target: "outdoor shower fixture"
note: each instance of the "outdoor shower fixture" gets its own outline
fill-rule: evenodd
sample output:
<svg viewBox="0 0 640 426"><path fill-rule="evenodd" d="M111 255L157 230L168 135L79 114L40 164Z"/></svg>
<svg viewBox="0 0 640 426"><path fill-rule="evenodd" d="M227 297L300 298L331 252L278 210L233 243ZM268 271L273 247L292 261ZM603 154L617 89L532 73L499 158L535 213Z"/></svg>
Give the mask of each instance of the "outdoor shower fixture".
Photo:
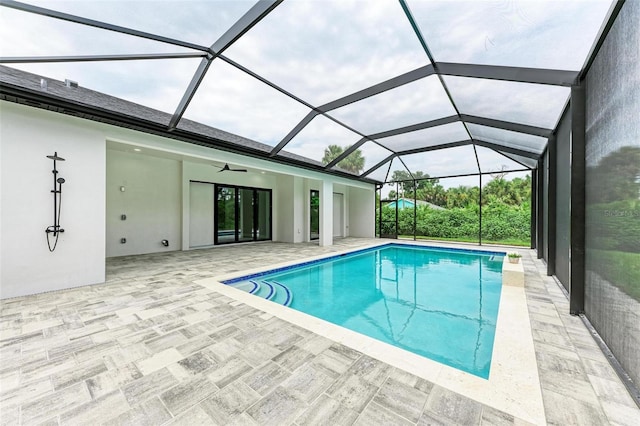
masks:
<svg viewBox="0 0 640 426"><path fill-rule="evenodd" d="M54 225L46 227L47 242L50 253L54 251L57 245L59 234L65 231L60 226L61 199L62 195L62 184L65 183L65 179L56 177L58 174L56 161L65 161L65 159L58 156L57 152L54 152L54 155L49 155L46 157L53 160L53 188L52 192L54 196L54 203L53 207L54 219ZM52 238L53 236L53 247L52 244Z"/></svg>

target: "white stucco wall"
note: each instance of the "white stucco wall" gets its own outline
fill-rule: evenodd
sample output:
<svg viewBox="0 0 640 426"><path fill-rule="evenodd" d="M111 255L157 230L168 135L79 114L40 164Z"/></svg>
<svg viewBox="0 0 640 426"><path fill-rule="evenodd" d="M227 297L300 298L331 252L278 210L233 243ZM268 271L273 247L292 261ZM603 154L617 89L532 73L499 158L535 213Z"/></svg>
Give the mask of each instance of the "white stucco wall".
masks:
<svg viewBox="0 0 640 426"><path fill-rule="evenodd" d="M375 204L375 192L373 188L367 189L349 187L349 209L348 213L349 219L349 236L356 237L374 238L375 234L375 216L374 212Z"/></svg>
<svg viewBox="0 0 640 426"><path fill-rule="evenodd" d="M165 251L180 250L182 244L181 231L181 217L182 209L181 162L173 159L159 158L135 152L125 152L107 149L106 168L107 181L106 188L106 257L149 253ZM165 239L169 241L169 246L165 247L160 242ZM126 215L126 220L121 220L122 214ZM121 238L125 238L127 243L121 243Z"/></svg>
<svg viewBox="0 0 640 426"><path fill-rule="evenodd" d="M342 221L341 228L339 233L342 237L346 237L350 236L349 226L350 220L349 214L350 206L350 194L349 187L345 185L337 183L333 185L333 194L342 194L342 205L340 206L333 205L334 213L334 221L337 219L338 215L340 216ZM333 224L334 230L334 235L336 235L336 229L340 225L335 223Z"/></svg>
<svg viewBox="0 0 640 426"><path fill-rule="evenodd" d="M43 110L0 101L0 187L1 211L0 243L1 247L0 298L6 298L102 282L105 278L105 143L100 124ZM60 237L56 250L50 253L47 247L45 229L53 223L53 180L52 175L53 161L45 158L55 152L67 160L58 163L59 177L64 178L60 226L66 230Z"/></svg>
<svg viewBox="0 0 640 426"><path fill-rule="evenodd" d="M334 185L332 181L327 179L321 181L319 192L320 201L319 202L320 217L319 230L319 246L325 246L332 245L334 232L333 225L333 218L334 214L333 205L334 196L333 193Z"/></svg>
<svg viewBox="0 0 640 426"><path fill-rule="evenodd" d="M278 207L276 216L274 212L274 224L277 223L278 231L274 239L277 241L295 243L306 241L305 235L307 235L305 213L308 209L305 209L305 183L302 177L279 175L277 181L277 186L274 192L274 198Z"/></svg>
<svg viewBox="0 0 640 426"><path fill-rule="evenodd" d="M197 180L207 182L267 189L274 189L276 180L274 174L249 173L229 172L219 173L219 169L211 164L191 162L185 159L184 164L184 176L186 180ZM222 162L215 162L217 164Z"/></svg>

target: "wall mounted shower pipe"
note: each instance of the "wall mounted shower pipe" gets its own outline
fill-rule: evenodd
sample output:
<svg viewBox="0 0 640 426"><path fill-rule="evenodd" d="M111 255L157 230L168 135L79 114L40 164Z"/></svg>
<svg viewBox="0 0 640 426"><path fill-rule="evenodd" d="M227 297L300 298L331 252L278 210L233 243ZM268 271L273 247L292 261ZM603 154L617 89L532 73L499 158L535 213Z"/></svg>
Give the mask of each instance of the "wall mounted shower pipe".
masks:
<svg viewBox="0 0 640 426"><path fill-rule="evenodd" d="M54 163L52 172L53 176L53 188L52 192L54 197L54 207L53 212L54 220L53 225L46 228L47 241L50 252L54 251L57 245L59 234L65 231L60 226L61 199L62 195L62 184L65 183L65 178L58 178L57 161L65 161L65 159L58 156L57 152L54 152L54 155L48 155L47 158L52 159ZM50 234L55 238L53 246L51 245Z"/></svg>

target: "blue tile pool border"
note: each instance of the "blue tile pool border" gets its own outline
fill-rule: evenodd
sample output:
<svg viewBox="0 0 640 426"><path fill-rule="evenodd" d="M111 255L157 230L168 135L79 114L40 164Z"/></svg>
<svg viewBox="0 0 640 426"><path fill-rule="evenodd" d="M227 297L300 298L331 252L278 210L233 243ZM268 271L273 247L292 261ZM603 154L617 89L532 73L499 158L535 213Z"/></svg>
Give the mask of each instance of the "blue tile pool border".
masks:
<svg viewBox="0 0 640 426"><path fill-rule="evenodd" d="M228 279L221 281L224 284L230 284L263 276L321 263L329 262L336 259L357 255L368 252L379 250L385 248L394 247L440 251L462 253L492 256L505 256L507 252L490 251L471 249L445 247L413 245L414 244L405 244L392 242L376 246L335 255L329 257L303 262L288 266L272 269L265 271Z"/></svg>

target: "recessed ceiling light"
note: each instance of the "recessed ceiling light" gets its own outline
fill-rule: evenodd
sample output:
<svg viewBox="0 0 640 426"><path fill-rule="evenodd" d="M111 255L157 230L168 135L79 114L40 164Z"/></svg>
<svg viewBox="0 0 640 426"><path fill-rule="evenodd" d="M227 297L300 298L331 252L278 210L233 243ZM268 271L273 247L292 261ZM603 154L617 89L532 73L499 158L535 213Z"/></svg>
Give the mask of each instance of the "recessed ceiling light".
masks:
<svg viewBox="0 0 640 426"><path fill-rule="evenodd" d="M136 152L140 152L142 150L138 148L134 148L135 153Z"/></svg>

